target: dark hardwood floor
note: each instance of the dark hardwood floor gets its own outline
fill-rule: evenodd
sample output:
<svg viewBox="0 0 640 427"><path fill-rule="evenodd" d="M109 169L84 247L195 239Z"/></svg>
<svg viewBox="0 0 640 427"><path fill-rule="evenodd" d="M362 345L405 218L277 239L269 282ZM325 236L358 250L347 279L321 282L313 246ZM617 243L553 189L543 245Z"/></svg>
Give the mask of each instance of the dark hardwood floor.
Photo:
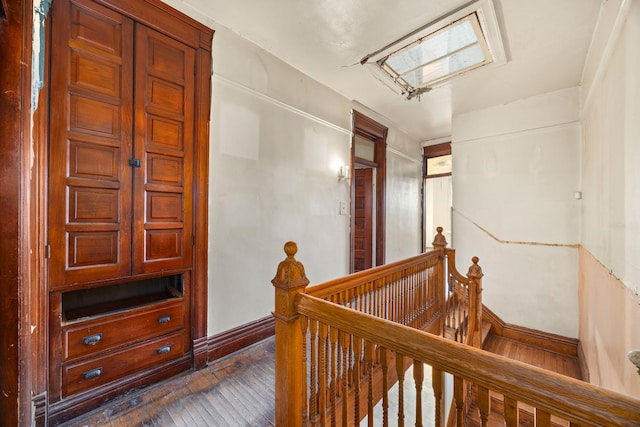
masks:
<svg viewBox="0 0 640 427"><path fill-rule="evenodd" d="M220 360L197 372L176 377L156 385L121 397L117 400L93 412L65 423L64 427L104 426L183 426L187 427L202 426L249 426L253 427L274 426L275 413L274 402L274 365L275 341L272 337Z"/></svg>

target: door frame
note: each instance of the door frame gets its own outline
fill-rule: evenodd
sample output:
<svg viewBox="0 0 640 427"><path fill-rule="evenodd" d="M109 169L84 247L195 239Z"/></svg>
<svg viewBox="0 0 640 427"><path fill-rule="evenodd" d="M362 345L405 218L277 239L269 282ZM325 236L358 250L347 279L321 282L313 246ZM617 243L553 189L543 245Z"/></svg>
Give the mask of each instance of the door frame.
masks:
<svg viewBox="0 0 640 427"><path fill-rule="evenodd" d="M376 188L375 203L375 266L383 265L385 261L385 242L386 172L386 143L388 128L356 110L352 110L352 129L350 175L352 177L356 162L376 169L375 188ZM356 134L375 143L373 161L356 157L355 152L355 140ZM354 272L354 235L353 231L355 226L355 189L354 180L351 178L350 189L350 209L351 213L350 242L350 272Z"/></svg>

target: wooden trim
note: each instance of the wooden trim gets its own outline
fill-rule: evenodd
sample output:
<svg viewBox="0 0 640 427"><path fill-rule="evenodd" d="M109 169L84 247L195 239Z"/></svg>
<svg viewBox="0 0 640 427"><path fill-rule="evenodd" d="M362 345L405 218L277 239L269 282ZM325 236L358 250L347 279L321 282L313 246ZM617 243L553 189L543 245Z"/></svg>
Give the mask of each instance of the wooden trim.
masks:
<svg viewBox="0 0 640 427"><path fill-rule="evenodd" d="M31 273L33 254L29 249L32 239L30 224L34 222L33 209L37 204L31 196L35 183L30 181L31 159L31 54L33 23L33 3L16 0L1 0L0 27L2 38L0 45L0 112L0 150L2 162L0 166L0 202L3 207L0 217L0 258L2 262L2 290L0 297L0 357L3 365L0 375L2 390L0 397L0 411L3 425L30 425L32 421L31 405L33 376L37 369L33 361L34 342L29 325L37 324L37 313L32 312L31 296L33 283ZM39 330L33 335L39 335Z"/></svg>
<svg viewBox="0 0 640 427"><path fill-rule="evenodd" d="M578 366L580 370L581 379L587 382L590 382L590 375L583 346L581 341L578 341L577 352Z"/></svg>
<svg viewBox="0 0 640 427"><path fill-rule="evenodd" d="M526 344L539 347L549 351L573 357L577 357L578 340L550 333L514 325L506 324L503 333L503 338L511 339Z"/></svg>
<svg viewBox="0 0 640 427"><path fill-rule="evenodd" d="M129 0L93 0L96 2L131 18L141 23L162 33L165 33L167 28L171 28L170 36L194 48L203 48L211 53L211 43L202 43L201 32L213 34L213 30L192 18L170 6L158 0L147 0L136 2L132 2Z"/></svg>
<svg viewBox="0 0 640 427"><path fill-rule="evenodd" d="M353 177L353 172L355 164L358 160L355 156L355 135L357 134L370 140L375 143L373 168L376 167L376 224L375 222L376 240L375 265L377 266L385 264L386 252L386 214L386 157L387 145L386 140L388 132L388 128L372 119L353 109L353 121L352 125L353 131L351 147L351 163L350 167ZM352 178L350 187L351 207L351 231L355 229L354 201L355 197L355 188L354 181ZM353 233L350 234L350 255L349 260L350 264L349 271L354 272L353 242L354 238Z"/></svg>
<svg viewBox="0 0 640 427"><path fill-rule="evenodd" d="M496 335L505 338L514 340L560 354L573 357L578 357L578 352L579 340L528 328L505 323L494 313L485 306L483 306L483 312L482 317L484 321L489 321L492 325L492 332Z"/></svg>
<svg viewBox="0 0 640 427"><path fill-rule="evenodd" d="M193 366L194 370L198 370L203 368L207 366L208 358L208 337L200 337L202 338L197 338L192 341L193 362Z"/></svg>
<svg viewBox="0 0 640 427"><path fill-rule="evenodd" d="M434 144L436 145L425 146L423 149L424 156L427 158L439 157L440 156L449 155L452 153L451 146L451 142L444 142L446 143Z"/></svg>
<svg viewBox="0 0 640 427"><path fill-rule="evenodd" d="M194 188L194 218L193 243L194 241L192 289L190 305L191 309L191 336L193 344L194 369L204 368L207 362L206 351L207 324L208 320L208 236L209 152L209 128L211 97L211 53L205 49L199 48L196 53L197 83L198 90L196 94L195 107ZM212 33L202 34L201 43L211 46L212 38Z"/></svg>
<svg viewBox="0 0 640 427"><path fill-rule="evenodd" d="M274 335L275 331L275 321L273 316L268 316L210 337L208 338L208 359L209 363L262 340Z"/></svg>

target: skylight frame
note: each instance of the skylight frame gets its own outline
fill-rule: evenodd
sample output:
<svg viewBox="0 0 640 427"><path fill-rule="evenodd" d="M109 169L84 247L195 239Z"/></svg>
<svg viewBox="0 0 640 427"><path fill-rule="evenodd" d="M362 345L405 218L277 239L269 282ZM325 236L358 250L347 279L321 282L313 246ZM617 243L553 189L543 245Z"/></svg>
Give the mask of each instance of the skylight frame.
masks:
<svg viewBox="0 0 640 427"><path fill-rule="evenodd" d="M359 62L363 65L369 65L369 69L384 83L393 90L410 99L448 82L454 78L475 69L483 67L493 67L505 64L507 60L499 25L492 0L477 0L466 4L415 30L375 52L368 54ZM477 18L478 27L473 31L482 35L481 48L486 60L480 65L473 67L466 67L436 79L421 83L415 87L400 78L397 74L389 71L385 61L393 54L409 49L428 37L433 37L439 33L445 31L457 22L463 20L474 13Z"/></svg>
<svg viewBox="0 0 640 427"><path fill-rule="evenodd" d="M434 85L442 81L455 77L455 76L493 62L493 58L490 52L476 13L472 13L432 33L411 42L377 61L378 65L391 76L394 81L403 87L406 92L410 92ZM389 63L392 59L404 56L409 52L414 51L416 47L424 45L436 39L443 34L465 26L467 22L475 39L452 50L447 49L443 54L431 58L425 62L416 62L416 66L407 70L398 70ZM462 53L466 52L478 45L483 59L452 71L437 74L436 78L428 79L417 85L410 83L407 76L422 69L428 71L429 65L433 67L439 62L449 60Z"/></svg>

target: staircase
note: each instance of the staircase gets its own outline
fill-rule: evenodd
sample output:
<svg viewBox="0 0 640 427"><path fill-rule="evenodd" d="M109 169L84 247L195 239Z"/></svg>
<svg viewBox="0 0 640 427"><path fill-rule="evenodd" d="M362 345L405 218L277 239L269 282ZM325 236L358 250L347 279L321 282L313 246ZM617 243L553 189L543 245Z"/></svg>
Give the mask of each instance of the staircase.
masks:
<svg viewBox="0 0 640 427"><path fill-rule="evenodd" d="M482 321L482 348L492 353L578 379L584 380L577 354L577 341L539 332L506 325L485 307L484 312L496 323L495 327L491 321L486 320ZM503 427L509 417L505 417L505 402L502 394L490 392L490 410L486 425L488 427ZM516 409L512 407L510 425L525 427L536 426L535 409L518 401ZM466 425L470 427L481 427L482 425L475 397L475 390L471 389L472 402L466 415ZM569 427L569 422L552 416L549 424L554 427ZM507 405L516 403L507 401Z"/></svg>

